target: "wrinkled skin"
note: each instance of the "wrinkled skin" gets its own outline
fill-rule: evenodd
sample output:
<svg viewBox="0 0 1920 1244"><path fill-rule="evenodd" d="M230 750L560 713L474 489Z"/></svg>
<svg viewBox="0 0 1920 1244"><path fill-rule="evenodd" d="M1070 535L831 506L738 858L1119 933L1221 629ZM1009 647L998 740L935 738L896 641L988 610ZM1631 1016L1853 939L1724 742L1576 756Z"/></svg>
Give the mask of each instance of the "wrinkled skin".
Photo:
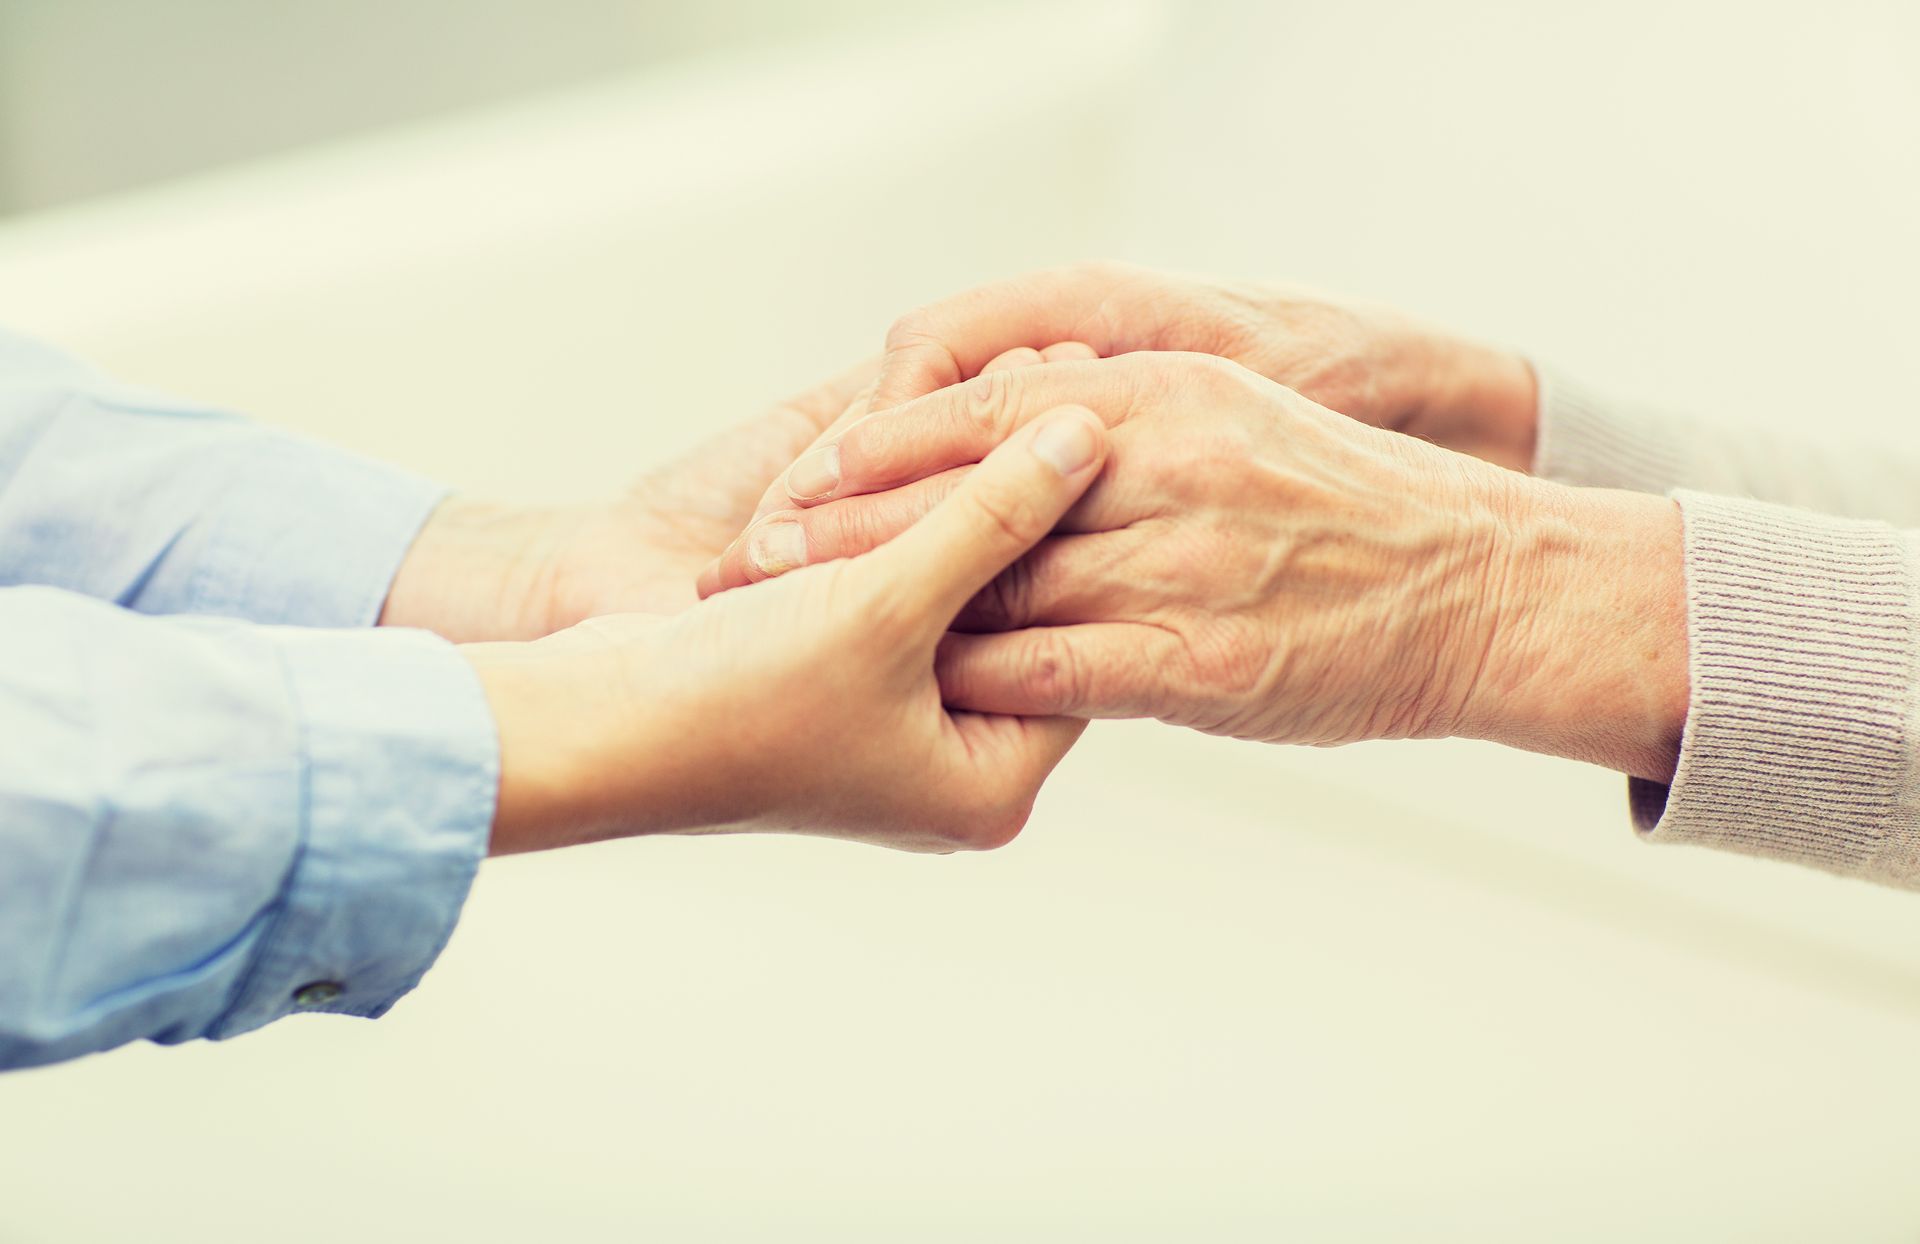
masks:
<svg viewBox="0 0 1920 1244"><path fill-rule="evenodd" d="M1687 701L1676 514L1663 499L1561 488L1339 415L1239 365L1207 354L1138 353L989 373L850 425L832 444L840 476L833 489L762 518L702 580L716 591L883 543L931 512L966 478L966 465L1037 412L1068 401L1087 404L1112 426L1112 456L1101 478L1048 540L971 602L941 650L940 682L951 705L993 712L1156 718L1206 731L1280 743L1338 744L1366 739L1471 735L1612 764L1647 776L1669 771ZM802 535L772 542L806 551L772 568L755 562L769 529L788 524Z"/></svg>

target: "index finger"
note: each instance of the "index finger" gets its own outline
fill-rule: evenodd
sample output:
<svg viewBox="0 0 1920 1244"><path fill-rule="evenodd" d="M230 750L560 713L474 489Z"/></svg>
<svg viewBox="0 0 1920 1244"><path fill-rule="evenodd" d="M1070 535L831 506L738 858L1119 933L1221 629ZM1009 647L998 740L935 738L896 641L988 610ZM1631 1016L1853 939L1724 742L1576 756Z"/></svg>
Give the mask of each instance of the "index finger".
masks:
<svg viewBox="0 0 1920 1244"><path fill-rule="evenodd" d="M881 416L862 420L797 463L788 475L788 506L808 507L839 498L899 487L952 468L977 462L1043 412L1067 404L1095 409L1110 427L1133 417L1142 400L1140 355L1120 358L1050 363L991 373L923 396ZM806 487L794 487L796 477L806 480Z"/></svg>
<svg viewBox="0 0 1920 1244"><path fill-rule="evenodd" d="M948 497L910 529L855 561L860 573L886 586L888 596L912 615L933 620L928 642L945 632L959 610L1002 571L1043 539L1086 491L1106 461L1106 429L1097 415L1082 406L1064 405L1049 412L996 449Z"/></svg>

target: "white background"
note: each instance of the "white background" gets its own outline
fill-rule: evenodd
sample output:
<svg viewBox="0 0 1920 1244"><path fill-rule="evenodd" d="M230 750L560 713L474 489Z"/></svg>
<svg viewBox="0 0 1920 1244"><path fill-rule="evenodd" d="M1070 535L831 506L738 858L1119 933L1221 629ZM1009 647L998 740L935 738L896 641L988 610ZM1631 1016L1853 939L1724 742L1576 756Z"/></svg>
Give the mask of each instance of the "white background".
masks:
<svg viewBox="0 0 1920 1244"><path fill-rule="evenodd" d="M1632 838L1615 776L1463 743L1286 752L1132 724L1097 726L1049 787L1024 838L989 856L924 860L805 840L649 841L488 865L441 964L386 1020L298 1019L226 1045L134 1049L0 1080L0 1240L336 1240L1589 1239L1912 1240L1920 1229L1920 897ZM1425 5L1410 3L973 6L670 64L574 90L19 220L0 230L0 320L62 340L121 370L503 496L586 496L874 345L891 314L1007 270L1096 254L1318 284L1389 299L1676 407L1825 438L1910 440L1919 403L1920 33L1910 5L1831 2L1812 14L1745 4Z"/></svg>

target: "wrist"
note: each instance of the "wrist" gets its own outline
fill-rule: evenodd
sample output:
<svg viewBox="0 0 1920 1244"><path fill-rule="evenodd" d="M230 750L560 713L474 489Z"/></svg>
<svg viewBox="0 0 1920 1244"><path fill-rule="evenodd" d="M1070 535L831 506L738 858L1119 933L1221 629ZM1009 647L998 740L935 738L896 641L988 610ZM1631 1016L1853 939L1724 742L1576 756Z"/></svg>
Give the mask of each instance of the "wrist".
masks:
<svg viewBox="0 0 1920 1244"><path fill-rule="evenodd" d="M1487 654L1471 691L1459 733L1530 750L1602 765L1648 780L1668 781L1677 760L1689 703L1686 602L1681 518L1673 501L1642 494L1522 481L1501 551L1489 567Z"/></svg>
<svg viewBox="0 0 1920 1244"><path fill-rule="evenodd" d="M473 666L493 716L500 754L498 793L488 853L509 854L558 847L586 840L590 820L576 804L578 788L574 776L577 746L563 718L555 719L551 679L542 675L541 662L532 644L507 642L462 644L457 651Z"/></svg>
<svg viewBox="0 0 1920 1244"><path fill-rule="evenodd" d="M535 641L462 644L457 651L474 667L494 718L500 753L500 781L490 847L491 854L521 853L662 830L655 820L666 802L657 770L663 750L619 688L620 653L582 629Z"/></svg>
<svg viewBox="0 0 1920 1244"><path fill-rule="evenodd" d="M674 623L645 615L601 616L535 641L464 644L457 649L475 670L494 717L500 752L500 782L490 850L493 855L541 850L613 838L665 833L718 832L751 820L769 783L759 756L742 744L723 685L710 679L677 677Z"/></svg>
<svg viewBox="0 0 1920 1244"><path fill-rule="evenodd" d="M1425 377L1411 400L1412 413L1406 430L1447 447L1515 471L1530 471L1538 436L1538 381L1530 365L1517 355L1471 341L1435 335L1426 337L1415 355L1426 360L1417 370Z"/></svg>
<svg viewBox="0 0 1920 1244"><path fill-rule="evenodd" d="M455 642L533 639L563 626L553 617L562 550L571 519L567 512L555 509L525 509L452 498L437 507L419 532L397 571L379 618L378 625L427 629Z"/></svg>

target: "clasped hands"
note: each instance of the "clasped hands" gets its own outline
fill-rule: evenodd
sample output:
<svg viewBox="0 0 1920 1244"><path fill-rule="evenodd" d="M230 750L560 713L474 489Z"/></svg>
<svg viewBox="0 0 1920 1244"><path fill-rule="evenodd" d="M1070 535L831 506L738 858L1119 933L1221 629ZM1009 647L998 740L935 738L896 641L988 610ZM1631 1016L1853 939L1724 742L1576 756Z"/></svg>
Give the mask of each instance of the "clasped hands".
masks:
<svg viewBox="0 0 1920 1244"><path fill-rule="evenodd" d="M465 646L500 725L503 772L493 849L522 850L630 833L768 829L823 833L922 851L995 847L1019 832L1042 782L1091 717L1148 717L1236 738L1329 745L1383 738L1474 736L1661 779L1670 776L1688 703L1679 519L1671 501L1529 479L1537 395L1525 362L1378 309L1284 289L1213 284L1119 265L1087 265L988 286L911 313L893 326L877 373L847 375L651 479L618 506L528 516L448 503L402 568L384 619L466 639L487 636L486 618L510 617L519 633Z"/></svg>

